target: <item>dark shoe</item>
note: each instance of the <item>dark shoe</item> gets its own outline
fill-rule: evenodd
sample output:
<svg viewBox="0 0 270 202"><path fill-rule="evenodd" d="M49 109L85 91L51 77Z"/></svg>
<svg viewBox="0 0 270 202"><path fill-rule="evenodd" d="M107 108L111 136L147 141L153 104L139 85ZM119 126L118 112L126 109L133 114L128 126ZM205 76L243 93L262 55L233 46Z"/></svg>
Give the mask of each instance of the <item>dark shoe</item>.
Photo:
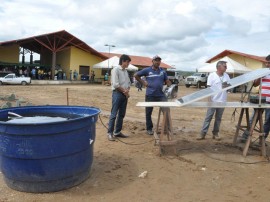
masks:
<svg viewBox="0 0 270 202"><path fill-rule="evenodd" d="M110 133L108 133L107 136L109 141L115 141L115 137Z"/></svg>
<svg viewBox="0 0 270 202"><path fill-rule="evenodd" d="M151 130L147 130L147 134L149 135L153 135L155 133Z"/></svg>
<svg viewBox="0 0 270 202"><path fill-rule="evenodd" d="M114 132L114 136L118 138L128 138L130 136L126 135L124 135L121 131L119 134L115 134Z"/></svg>

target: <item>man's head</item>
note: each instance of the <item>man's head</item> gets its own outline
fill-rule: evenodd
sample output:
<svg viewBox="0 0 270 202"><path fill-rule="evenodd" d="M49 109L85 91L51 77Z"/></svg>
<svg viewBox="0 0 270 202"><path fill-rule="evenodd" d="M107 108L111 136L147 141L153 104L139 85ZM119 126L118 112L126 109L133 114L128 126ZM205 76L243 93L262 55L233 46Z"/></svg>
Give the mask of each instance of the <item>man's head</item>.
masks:
<svg viewBox="0 0 270 202"><path fill-rule="evenodd" d="M152 59L153 66L156 68L160 68L159 67L161 63L161 57L160 57L157 55L155 55Z"/></svg>
<svg viewBox="0 0 270 202"><path fill-rule="evenodd" d="M265 58L266 60L266 64L265 62L266 66L266 67L270 68L270 55L269 55Z"/></svg>
<svg viewBox="0 0 270 202"><path fill-rule="evenodd" d="M216 65L217 71L222 72L222 73L226 71L227 67L227 62L225 61L218 61Z"/></svg>
<svg viewBox="0 0 270 202"><path fill-rule="evenodd" d="M131 60L131 58L127 55L123 54L122 56L121 54L119 61L119 66L120 64L123 68L127 68L128 67Z"/></svg>

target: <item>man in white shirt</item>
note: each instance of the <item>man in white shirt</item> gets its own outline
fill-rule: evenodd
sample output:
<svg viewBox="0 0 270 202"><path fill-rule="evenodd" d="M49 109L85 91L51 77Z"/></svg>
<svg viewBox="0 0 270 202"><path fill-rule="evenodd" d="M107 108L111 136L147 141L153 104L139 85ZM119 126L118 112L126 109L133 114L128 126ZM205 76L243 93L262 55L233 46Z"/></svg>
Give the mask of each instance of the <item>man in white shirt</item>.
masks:
<svg viewBox="0 0 270 202"><path fill-rule="evenodd" d="M219 134L219 130L223 113L225 108L208 108L204 122L204 123L199 136L198 135L197 140L204 140L207 133L212 119L214 114L215 114L215 120L213 129L212 133L213 135L213 139L218 140L220 140ZM211 87L222 89L230 79L229 75L225 72L227 68L226 61L218 61L216 65L217 71L210 74L207 81L207 87ZM227 100L227 93L228 92L224 91L222 92L217 94L211 97L210 100L212 102L226 102Z"/></svg>
<svg viewBox="0 0 270 202"><path fill-rule="evenodd" d="M112 98L112 105L111 114L109 119L109 123L107 136L109 141L115 141L115 137L121 138L125 138L129 136L125 135L121 132L123 123L123 120L125 116L127 104L129 96L130 85L131 85L130 79L128 73L126 69L129 65L129 63L131 60L129 56L127 55L122 55L119 60L119 66L113 68L111 75Z"/></svg>

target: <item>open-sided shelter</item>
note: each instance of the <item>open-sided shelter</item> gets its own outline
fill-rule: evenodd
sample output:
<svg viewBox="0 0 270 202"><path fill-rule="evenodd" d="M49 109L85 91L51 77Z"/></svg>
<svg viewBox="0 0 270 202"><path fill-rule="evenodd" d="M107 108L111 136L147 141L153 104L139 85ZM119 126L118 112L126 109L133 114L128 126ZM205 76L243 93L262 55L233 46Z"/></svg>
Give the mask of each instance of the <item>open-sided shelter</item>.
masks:
<svg viewBox="0 0 270 202"><path fill-rule="evenodd" d="M235 74L241 74L246 73L252 71L252 69L248 68L245 66L237 62L229 57L226 56L220 59L215 62L208 64L198 69L198 72L203 72L208 73L217 71L216 70L216 65L218 61L222 60L227 62L227 68L226 72L228 73Z"/></svg>
<svg viewBox="0 0 270 202"><path fill-rule="evenodd" d="M113 68L119 65L119 57L115 56L114 56L110 58L94 65L93 66L94 69L106 69L108 70ZM137 67L131 64L130 63L127 69L129 71L137 71L138 69Z"/></svg>
<svg viewBox="0 0 270 202"><path fill-rule="evenodd" d="M20 39L10 41L0 42L0 62L8 64L9 63L19 63L20 49L22 54L22 63L24 63L24 54L26 51L30 52L30 64L33 64L33 54L35 53L40 54L40 62L39 66L46 66L51 68L52 78L54 75L55 69L60 67L66 74L68 78L74 69L82 75L86 74L89 75L91 66L107 58L107 57L92 48L84 42L66 31L63 30L61 31Z"/></svg>
<svg viewBox="0 0 270 202"><path fill-rule="evenodd" d="M129 55L129 56L131 59L130 65L131 64L139 68L139 70L140 70L147 67L152 66L152 58L143 56L139 56ZM112 53L100 52L104 55L110 58L114 56L117 56L119 57L123 54L113 53ZM167 64L162 61L161 62L160 67L166 69L171 68L171 66Z"/></svg>

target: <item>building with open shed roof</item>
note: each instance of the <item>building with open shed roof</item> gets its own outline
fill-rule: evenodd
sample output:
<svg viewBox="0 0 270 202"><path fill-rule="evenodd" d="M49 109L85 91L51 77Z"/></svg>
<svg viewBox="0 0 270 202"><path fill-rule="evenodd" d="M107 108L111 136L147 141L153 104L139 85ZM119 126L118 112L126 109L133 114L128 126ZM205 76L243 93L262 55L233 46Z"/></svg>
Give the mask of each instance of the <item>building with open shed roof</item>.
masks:
<svg viewBox="0 0 270 202"><path fill-rule="evenodd" d="M115 55L119 56L122 54L99 52L91 47L81 40L64 30L55 32L19 39L8 41L0 42L0 70L9 66L9 70L14 71L20 69L27 69L28 74L30 74L32 68L42 68L46 72L50 72L53 79L59 69L66 74L66 78L68 79L73 77L72 72L76 71L80 76L85 75L89 75L92 70L91 67L95 64L107 59ZM152 65L152 58L141 56L130 56L132 60L131 63L141 69ZM102 69L95 72L96 78L101 78L107 71ZM40 60L36 61L33 58L34 53L40 55ZM170 66L162 62L161 65L162 68L170 68ZM26 55L29 53L30 57L26 63Z"/></svg>
<svg viewBox="0 0 270 202"><path fill-rule="evenodd" d="M52 78L54 78L55 72L60 69L65 72L68 78L72 77L71 73L76 70L81 75L89 75L90 71L90 67L94 64L106 59L108 58L97 51L76 37L64 30L56 32L20 39L10 41L0 42L0 65L5 66L15 66L15 68L29 68L27 72L30 72L30 69L36 66L40 67L44 67L47 71L51 71ZM40 59L39 63L34 63L33 58L33 53L40 54ZM30 62L28 63L25 62L25 54L30 52ZM20 54L22 55L21 62L20 61Z"/></svg>

